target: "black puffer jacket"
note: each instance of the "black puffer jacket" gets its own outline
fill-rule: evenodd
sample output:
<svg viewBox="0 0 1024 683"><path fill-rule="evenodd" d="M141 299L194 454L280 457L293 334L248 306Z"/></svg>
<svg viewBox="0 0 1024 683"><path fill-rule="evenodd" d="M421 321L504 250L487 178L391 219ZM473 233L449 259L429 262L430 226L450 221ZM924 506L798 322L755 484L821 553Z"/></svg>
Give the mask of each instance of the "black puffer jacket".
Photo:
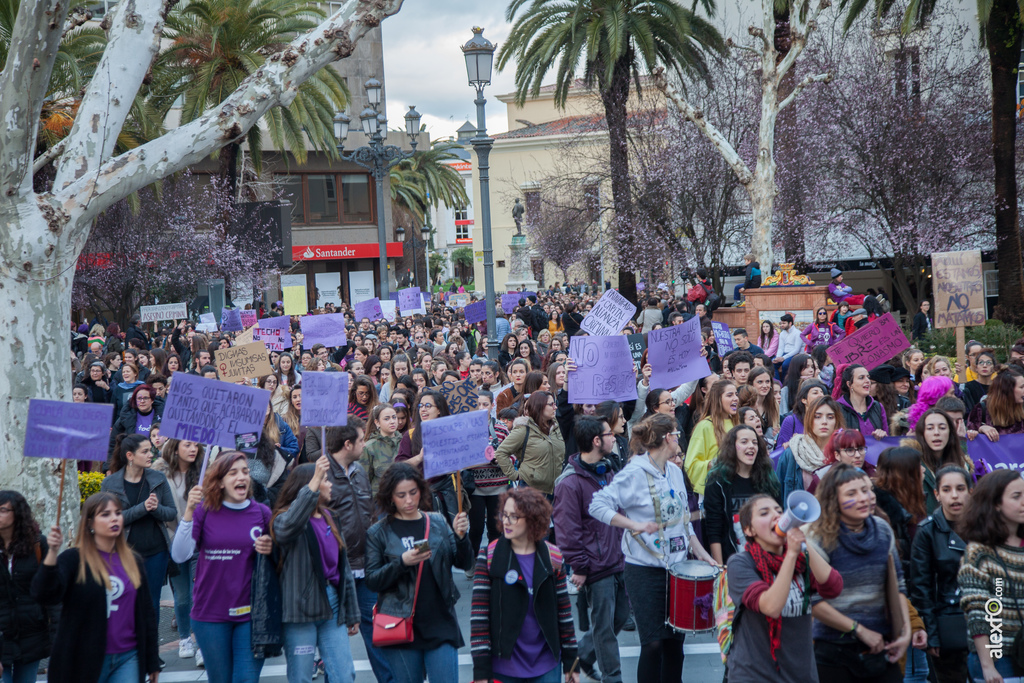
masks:
<svg viewBox="0 0 1024 683"><path fill-rule="evenodd" d="M927 519L920 523L912 545L909 580L909 598L925 624L929 647L940 647L936 617L945 614L960 614L960 592L957 580L960 564L966 549L966 543L952 530L940 507Z"/></svg>
<svg viewBox="0 0 1024 683"><path fill-rule="evenodd" d="M15 662L30 662L49 657L51 649L51 631L55 630L60 607L45 607L31 596L30 591L32 581L47 550L45 538L40 536L34 550L28 555L15 557L10 565L0 561L0 631L4 635L2 655L3 666L8 668Z"/></svg>
<svg viewBox="0 0 1024 683"><path fill-rule="evenodd" d="M131 407L130 403L126 403L116 419L112 428L109 445L109 453L112 453L114 447L118 436L122 434L131 434L136 433L136 422L138 414L136 410ZM158 397L154 397L153 406L153 411L155 412L154 421L158 421L161 419L166 399Z"/></svg>

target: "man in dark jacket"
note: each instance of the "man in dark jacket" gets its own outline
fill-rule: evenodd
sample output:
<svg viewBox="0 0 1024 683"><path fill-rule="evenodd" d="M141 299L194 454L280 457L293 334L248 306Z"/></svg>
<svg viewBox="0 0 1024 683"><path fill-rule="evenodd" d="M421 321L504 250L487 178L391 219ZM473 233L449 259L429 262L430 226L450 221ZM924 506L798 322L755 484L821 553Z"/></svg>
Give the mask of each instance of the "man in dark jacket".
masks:
<svg viewBox="0 0 1024 683"><path fill-rule="evenodd" d="M624 557L621 547L622 530L602 523L589 514L589 505L594 494L613 479L613 472L609 458L615 437L607 422L590 416L580 416L576 419L574 431L577 443L583 451L570 457L566 468L556 481L554 492L554 514L555 534L564 557L574 571L571 581L580 589L578 605L582 617L589 610L590 628L579 641L579 655L581 670L589 676L595 678L594 665L599 664L601 683L621 683L622 679L617 636L629 618L629 605L624 586Z"/></svg>
<svg viewBox="0 0 1024 683"><path fill-rule="evenodd" d="M136 339L140 341L139 348L150 350L150 342L144 330L140 327L141 317L139 314L135 314L130 321L130 325L125 336L125 346L129 345L132 340Z"/></svg>
<svg viewBox="0 0 1024 683"><path fill-rule="evenodd" d="M367 475L358 462L365 446L364 421L350 416L347 425L342 427L331 427L326 430L326 448L331 457L330 468L327 477L332 485L329 507L335 512L344 541L355 582L361 617L360 630L367 651L371 666L378 683L392 683L394 679L384 654L372 645L372 611L378 597L365 586L365 574L364 570L366 533L373 523L373 502L370 482Z"/></svg>
<svg viewBox="0 0 1024 683"><path fill-rule="evenodd" d="M537 296L529 296L531 319L530 325L533 332L533 338L536 339L540 331L547 328L549 318L543 307L537 301Z"/></svg>

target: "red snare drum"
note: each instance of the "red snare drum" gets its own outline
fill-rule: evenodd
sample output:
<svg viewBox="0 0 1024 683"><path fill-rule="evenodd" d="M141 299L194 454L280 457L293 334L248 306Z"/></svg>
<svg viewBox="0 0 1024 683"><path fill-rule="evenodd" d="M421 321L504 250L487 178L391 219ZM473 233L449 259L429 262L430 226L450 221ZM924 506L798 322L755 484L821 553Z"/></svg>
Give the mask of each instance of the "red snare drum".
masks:
<svg viewBox="0 0 1024 683"><path fill-rule="evenodd" d="M690 560L672 564L669 569L669 580L667 624L676 631L695 633L712 631L715 627L715 616L712 603L715 577L720 573L720 569L701 561Z"/></svg>

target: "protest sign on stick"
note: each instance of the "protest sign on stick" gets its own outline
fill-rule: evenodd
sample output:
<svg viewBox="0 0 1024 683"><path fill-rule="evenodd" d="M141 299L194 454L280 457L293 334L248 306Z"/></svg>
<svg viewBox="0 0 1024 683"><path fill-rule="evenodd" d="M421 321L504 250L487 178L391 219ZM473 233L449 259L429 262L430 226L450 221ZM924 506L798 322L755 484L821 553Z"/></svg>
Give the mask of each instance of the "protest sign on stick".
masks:
<svg viewBox="0 0 1024 683"><path fill-rule="evenodd" d="M175 373L167 396L161 424L163 436L233 449L237 446L236 436L262 433L263 425L270 399L270 392L243 385L232 384L185 373Z"/></svg>
<svg viewBox="0 0 1024 683"><path fill-rule="evenodd" d="M309 348L318 343L331 347L343 346L347 340L344 314L340 313L332 314L310 315L300 317L300 325L303 336L303 348Z"/></svg>
<svg viewBox="0 0 1024 683"><path fill-rule="evenodd" d="M300 424L304 426L345 426L348 420L347 410L348 406L349 376L347 372L307 372L302 374L302 408Z"/></svg>
<svg viewBox="0 0 1024 683"><path fill-rule="evenodd" d="M986 316L983 275L980 250L932 253L933 284L935 295L935 327L939 329L952 327L956 328L957 361L961 367L966 367L965 326L977 326L985 324Z"/></svg>
<svg viewBox="0 0 1024 683"><path fill-rule="evenodd" d="M837 365L856 363L863 365L869 370L881 365L910 347L910 343L891 313L887 313L828 348L828 354Z"/></svg>
<svg viewBox="0 0 1024 683"><path fill-rule="evenodd" d="M376 297L356 303L354 307L353 317L356 322L360 322L365 318L372 322L383 319L384 317L380 299Z"/></svg>
<svg viewBox="0 0 1024 683"><path fill-rule="evenodd" d="M511 314L519 304L519 300L521 297L521 292L510 292L502 295L501 300L502 311L507 314Z"/></svg>
<svg viewBox="0 0 1024 683"><path fill-rule="evenodd" d="M185 302L164 304L140 307L141 323L156 322L166 320L173 320L184 319L188 317L187 306Z"/></svg>
<svg viewBox="0 0 1024 683"><path fill-rule="evenodd" d="M712 374L707 361L701 354L703 345L700 330L700 318L695 316L682 324L653 330L648 333L648 363L653 368L649 386L671 389L684 383L702 378Z"/></svg>
<svg viewBox="0 0 1024 683"><path fill-rule="evenodd" d="M625 401L637 399L636 376L633 371L633 360L626 337L621 335L587 337L575 336L570 339L569 355L576 363L577 369L567 374L569 403L580 403L597 404L605 400Z"/></svg>
<svg viewBox="0 0 1024 683"><path fill-rule="evenodd" d="M464 308L464 313L466 322L471 324L484 321L487 319L487 301L480 301L468 304Z"/></svg>
<svg viewBox="0 0 1024 683"><path fill-rule="evenodd" d="M642 370L641 363L644 351L647 347L646 337L642 334L630 334L627 338L631 354L637 373Z"/></svg>
<svg viewBox="0 0 1024 683"><path fill-rule="evenodd" d="M637 308L617 291L610 289L605 292L580 324L581 329L595 336L609 336L619 334L632 317L636 314Z"/></svg>
<svg viewBox="0 0 1024 683"><path fill-rule="evenodd" d="M421 425L424 456L423 463L424 476L430 478L458 472L460 470L487 463L486 451L490 443L488 424L489 416L486 411L472 411L464 413L423 421Z"/></svg>
<svg viewBox="0 0 1024 683"><path fill-rule="evenodd" d="M217 349L214 354L217 369L220 380L230 382L261 377L271 374L273 371L266 346L261 342L253 342L222 349Z"/></svg>
<svg viewBox="0 0 1024 683"><path fill-rule="evenodd" d="M733 350L735 346L731 331L728 325L722 322L712 321L711 325L714 337L718 348L718 352L720 356L724 356L728 352Z"/></svg>
<svg viewBox="0 0 1024 683"><path fill-rule="evenodd" d="M258 320L258 312L250 309L244 309L239 312L243 327L243 328L247 329L257 324Z"/></svg>

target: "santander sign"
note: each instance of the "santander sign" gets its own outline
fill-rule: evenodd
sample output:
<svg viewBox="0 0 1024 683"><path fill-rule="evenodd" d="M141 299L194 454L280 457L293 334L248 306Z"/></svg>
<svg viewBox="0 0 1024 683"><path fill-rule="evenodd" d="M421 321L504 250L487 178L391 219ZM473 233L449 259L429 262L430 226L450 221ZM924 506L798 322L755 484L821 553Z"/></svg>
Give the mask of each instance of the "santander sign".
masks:
<svg viewBox="0 0 1024 683"><path fill-rule="evenodd" d="M358 244L292 246L292 255L293 261L325 260L367 258L379 258L379 246L375 243L364 243ZM402 242L388 242L386 251L389 258L397 258L403 255Z"/></svg>

